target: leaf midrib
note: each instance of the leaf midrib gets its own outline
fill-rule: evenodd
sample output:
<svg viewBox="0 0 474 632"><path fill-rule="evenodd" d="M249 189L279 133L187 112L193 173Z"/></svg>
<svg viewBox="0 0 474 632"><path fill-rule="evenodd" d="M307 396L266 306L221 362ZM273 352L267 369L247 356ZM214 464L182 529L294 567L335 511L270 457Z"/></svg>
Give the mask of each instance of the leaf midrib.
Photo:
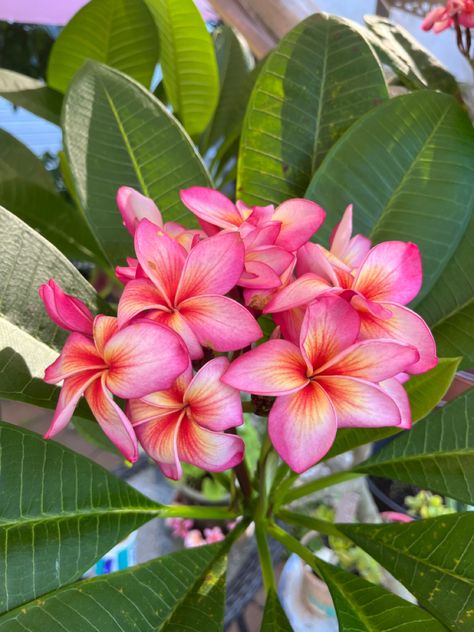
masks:
<svg viewBox="0 0 474 632"><path fill-rule="evenodd" d="M409 461L423 461L436 460L436 456L440 456L442 458L451 457L455 457L460 455L465 456L474 456L474 449L470 447L466 448L462 448L458 450L453 450L438 452L435 454L426 454L422 453L408 456L395 457L389 460L377 461L366 465L362 465L355 470L358 471L366 471L374 466L396 465L397 463Z"/></svg>

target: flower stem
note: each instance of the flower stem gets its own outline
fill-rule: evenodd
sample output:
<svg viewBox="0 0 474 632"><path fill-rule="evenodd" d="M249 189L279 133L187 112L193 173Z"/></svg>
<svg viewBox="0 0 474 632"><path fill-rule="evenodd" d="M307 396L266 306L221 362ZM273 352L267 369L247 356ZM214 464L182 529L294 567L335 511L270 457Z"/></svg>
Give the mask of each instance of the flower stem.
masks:
<svg viewBox="0 0 474 632"><path fill-rule="evenodd" d="M252 495L252 486L247 466L244 460L242 462L233 468L234 471L239 482L240 488L243 495L245 499L250 499Z"/></svg>
<svg viewBox="0 0 474 632"><path fill-rule="evenodd" d="M231 511L226 507L185 505L178 505L164 506L157 510L157 517L163 518L175 517L197 519L222 520L233 520L240 516L238 513Z"/></svg>
<svg viewBox="0 0 474 632"><path fill-rule="evenodd" d="M256 519L255 526L255 534L259 556L265 592L268 593L270 589L275 591L276 587L273 569L273 564L269 548L265 531L266 527L265 522Z"/></svg>
<svg viewBox="0 0 474 632"><path fill-rule="evenodd" d="M298 499L331 486L363 476L365 474L350 471L348 472L338 472L309 482L289 490L284 496L280 504L288 504Z"/></svg>

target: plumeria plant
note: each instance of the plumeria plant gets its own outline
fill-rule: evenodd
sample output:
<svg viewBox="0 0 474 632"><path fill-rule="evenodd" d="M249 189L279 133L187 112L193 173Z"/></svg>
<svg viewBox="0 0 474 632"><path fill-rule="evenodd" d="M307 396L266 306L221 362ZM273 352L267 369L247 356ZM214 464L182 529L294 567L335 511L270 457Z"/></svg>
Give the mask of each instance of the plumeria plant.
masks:
<svg viewBox="0 0 474 632"><path fill-rule="evenodd" d="M294 27L264 61L257 63L244 39L226 24L208 30L192 0L91 0L65 27L52 48L45 85L13 71L0 71L0 94L61 127L64 150L58 157L63 179L59 190L36 157L8 132L0 132L3 169L0 182L2 256L0 260L0 397L49 409L52 419L45 438L5 419L0 424L0 632L182 630L223 630L227 556L232 547L254 532L266 599L262 630L292 631L278 598L271 543L274 539L302 559L328 585L342 631L470 630L474 619L473 578L473 392L442 402L457 371L474 365L472 257L474 184L474 131L455 78L405 31L388 20L369 15L366 27L319 12ZM304 509L313 495L348 481L364 486L369 475L394 479L453 500L453 513L413 519L379 514L375 523L335 523ZM72 430L132 465L141 457L172 481L180 481L187 466L199 468L224 488L222 504L160 504L144 496L118 477L54 441ZM120 572L83 581L83 574L117 543L152 518L164 519L186 548ZM304 544L310 531L373 558L413 594L412 603L344 567L329 564Z"/></svg>
<svg viewBox="0 0 474 632"><path fill-rule="evenodd" d="M454 27L458 49L474 68L474 57L471 48L471 29L474 28L474 4L473 0L448 0L445 6L436 7L429 12L423 22L422 28L427 31L433 29L434 33L439 33L451 27Z"/></svg>

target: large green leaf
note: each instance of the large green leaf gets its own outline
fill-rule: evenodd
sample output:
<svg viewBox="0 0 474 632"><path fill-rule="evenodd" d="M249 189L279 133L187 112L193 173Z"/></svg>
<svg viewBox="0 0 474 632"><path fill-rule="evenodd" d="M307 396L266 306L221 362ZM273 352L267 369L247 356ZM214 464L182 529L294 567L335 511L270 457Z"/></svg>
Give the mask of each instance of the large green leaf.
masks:
<svg viewBox="0 0 474 632"><path fill-rule="evenodd" d="M426 49L404 28L386 18L378 16L365 16L365 21L372 32L381 39L385 49L389 49L397 43L407 53L414 63L429 87L435 90L440 90L452 94L458 98L461 94L456 80L452 74L443 66L439 60L435 57Z"/></svg>
<svg viewBox="0 0 474 632"><path fill-rule="evenodd" d="M469 504L474 504L474 389L434 412L408 432L404 433L386 445L382 449L356 468L360 472L408 482L421 488L431 490Z"/></svg>
<svg viewBox="0 0 474 632"><path fill-rule="evenodd" d="M285 198L302 197L314 172L330 148L354 121L387 97L387 90L380 65L358 27L344 19L324 14L315 14L302 22L286 35L270 54L258 77L249 102L243 126L238 171L238 196L250 203L281 203Z"/></svg>
<svg viewBox="0 0 474 632"><path fill-rule="evenodd" d="M472 324L474 320L474 281L472 273L472 260L474 249L474 213L462 239L439 279L422 302L417 305L417 310L425 319L431 327L436 340L439 353L444 354L455 354L465 356L461 368L471 368L474 364L474 330Z"/></svg>
<svg viewBox="0 0 474 632"><path fill-rule="evenodd" d="M0 422L0 611L6 611L77 579L99 558L129 533L159 513L161 507L89 460L54 442L45 441L38 435L24 429Z"/></svg>
<svg viewBox="0 0 474 632"><path fill-rule="evenodd" d="M427 609L451 630L465 631L472 630L472 622L474 610L473 536L474 528L474 513L467 512L407 523L385 525L349 524L342 524L337 527L356 544L365 550L406 586L417 598L421 606Z"/></svg>
<svg viewBox="0 0 474 632"><path fill-rule="evenodd" d="M439 276L454 252L468 224L474 204L474 130L465 110L450 96L427 91L418 92L398 97L370 112L357 122L332 149L309 185L306 196L322 205L328 212L328 219L317 235L318 240L329 236L330 231L339 220L347 204L354 203L355 231L367 234L376 242L393 239L412 241L419 245L423 259L424 283L422 293L426 293Z"/></svg>
<svg viewBox="0 0 474 632"><path fill-rule="evenodd" d="M161 65L165 90L174 112L190 135L194 137L202 133L210 121L217 103L219 92L219 81L217 63L211 37L197 7L192 0L146 0L158 26L161 40Z"/></svg>
<svg viewBox="0 0 474 632"><path fill-rule="evenodd" d="M406 632L424 632L427 628L431 631L441 632L445 631L445 627L425 611L380 587L373 584L342 569L315 558L315 570L320 574L327 584L334 602L341 632L390 632L394 630Z"/></svg>
<svg viewBox="0 0 474 632"><path fill-rule="evenodd" d="M221 545L211 545L180 551L124 571L81 582L52 593L0 618L0 631L5 632L42 632L46 629L50 632L63 632L67 629L76 632L117 632L158 631L221 632L223 623L226 567Z"/></svg>
<svg viewBox="0 0 474 632"><path fill-rule="evenodd" d="M272 590L267 595L261 628L260 627L260 632L292 632L292 628L282 607L280 604L277 594Z"/></svg>
<svg viewBox="0 0 474 632"><path fill-rule="evenodd" d="M141 189L143 193L153 198L163 212L165 220L180 221L193 226L194 216L180 203L179 190L192 185L210 186L210 181L204 165L186 133L175 119L155 97L136 82L117 71L95 62L88 62L75 78L67 95L64 108L64 139L67 156L79 198L94 234L112 263L123 263L126 256L132 254L132 240L124 228L115 200L117 190L122 184Z"/></svg>
<svg viewBox="0 0 474 632"><path fill-rule="evenodd" d="M34 154L22 143L9 133L0 129L0 182L6 181L20 177L53 193L55 192L54 181L51 175L45 168L41 160Z"/></svg>
<svg viewBox="0 0 474 632"><path fill-rule="evenodd" d="M16 106L22 107L36 115L58 125L60 124L60 116L63 98L60 93L44 85L41 81L13 71L5 69L0 69L0 95L8 100Z"/></svg>
<svg viewBox="0 0 474 632"><path fill-rule="evenodd" d="M143 0L91 0L73 17L60 34L52 48L49 60L47 73L49 86L61 92L65 92L75 74L86 60L91 59L102 62L123 72L149 87L157 62L159 50L158 34L152 17Z"/></svg>
<svg viewBox="0 0 474 632"><path fill-rule="evenodd" d="M440 358L437 366L424 374L414 376L404 385L409 397L413 423L417 422L428 414L436 406L446 393L455 375L459 362L459 358ZM400 432L395 426L369 429L360 428L340 429L337 434L336 439L331 449L324 459L327 459L365 444L387 438Z"/></svg>

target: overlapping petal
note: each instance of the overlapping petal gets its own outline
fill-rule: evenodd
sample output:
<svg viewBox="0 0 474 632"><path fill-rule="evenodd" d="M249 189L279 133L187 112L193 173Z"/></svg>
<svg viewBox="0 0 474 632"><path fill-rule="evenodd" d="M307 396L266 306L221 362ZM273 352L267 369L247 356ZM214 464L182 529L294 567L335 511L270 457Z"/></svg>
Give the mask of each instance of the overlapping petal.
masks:
<svg viewBox="0 0 474 632"><path fill-rule="evenodd" d="M277 398L270 412L268 425L269 435L273 445L280 456L295 472L299 473L303 472L320 460L329 450L335 438L337 427L336 416L332 403L321 386L315 382L311 382L302 389L295 393Z"/></svg>
<svg viewBox="0 0 474 632"><path fill-rule="evenodd" d="M182 475L182 469L178 454L177 441L181 422L185 414L184 410L179 412L173 412L155 419L148 423L138 423L134 428L139 441L149 456L156 461L165 475L174 480L178 480ZM132 422L135 422L133 408L130 407Z"/></svg>
<svg viewBox="0 0 474 632"><path fill-rule="evenodd" d="M145 311L154 310L170 310L168 303L164 299L162 294L149 279L141 278L130 281L126 284L118 305L118 321L119 327L123 326L135 317Z"/></svg>
<svg viewBox="0 0 474 632"><path fill-rule="evenodd" d="M47 383L56 384L64 379L87 370L94 370L98 371L108 368L101 355L97 351L94 342L88 337L78 333L72 333L68 338L60 355L45 371L44 379Z"/></svg>
<svg viewBox="0 0 474 632"><path fill-rule="evenodd" d="M400 412L401 422L399 426L400 429L410 429L412 425L412 420L410 404L408 396L401 382L399 376L381 382L379 386L387 393L397 405Z"/></svg>
<svg viewBox="0 0 474 632"><path fill-rule="evenodd" d="M224 195L218 191L208 188L196 186L180 191L180 196L182 203L199 218L210 224L223 228L234 229L242 223L243 219L237 207Z"/></svg>
<svg viewBox="0 0 474 632"><path fill-rule="evenodd" d="M160 212L153 200L145 196L136 190L130 187L123 186L118 189L116 200L118 207L123 219L123 223L129 233L133 236L139 223L143 219L147 219L154 224L160 227L163 227L162 217Z"/></svg>
<svg viewBox="0 0 474 632"><path fill-rule="evenodd" d="M275 313L306 305L312 302L318 297L330 291L334 291L334 288L324 279L312 273L308 273L303 275L277 292L268 304L264 308L264 313Z"/></svg>
<svg viewBox="0 0 474 632"><path fill-rule="evenodd" d="M152 320L168 327L175 331L183 340L188 350L191 359L195 360L203 358L203 350L198 338L184 316L178 311L158 311L149 312L147 317Z"/></svg>
<svg viewBox="0 0 474 632"><path fill-rule="evenodd" d="M94 320L93 329L94 340L97 352L101 357L103 357L105 345L114 334L118 332L118 323L116 318L99 314Z"/></svg>
<svg viewBox="0 0 474 632"><path fill-rule="evenodd" d="M287 200L280 204L273 213L272 220L281 222L281 228L276 241L277 245L291 252L297 250L310 239L319 228L325 219L326 213L320 206L309 200L296 198Z"/></svg>
<svg viewBox="0 0 474 632"><path fill-rule="evenodd" d="M62 328L69 331L75 331L87 335L92 335L92 329L93 317L90 311L84 303L76 297L66 294L58 284L52 278L47 283L40 286L39 293L48 314L52 321Z"/></svg>

